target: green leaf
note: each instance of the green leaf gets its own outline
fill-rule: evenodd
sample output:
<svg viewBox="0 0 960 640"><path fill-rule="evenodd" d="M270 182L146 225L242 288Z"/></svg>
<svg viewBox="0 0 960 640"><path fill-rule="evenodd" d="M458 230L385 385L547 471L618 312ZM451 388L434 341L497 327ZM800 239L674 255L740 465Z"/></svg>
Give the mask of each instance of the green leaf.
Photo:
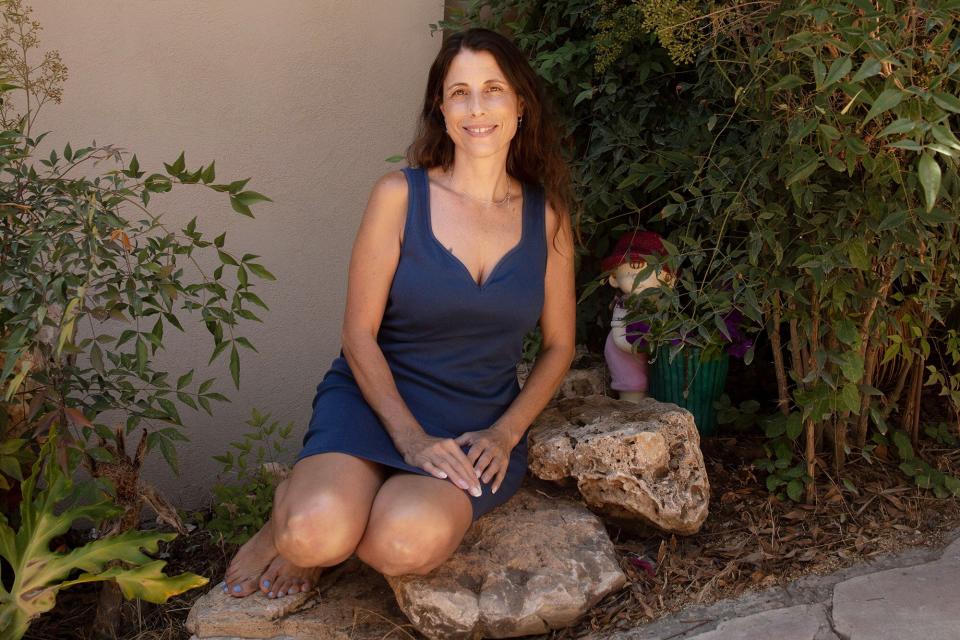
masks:
<svg viewBox="0 0 960 640"><path fill-rule="evenodd" d="M819 159L813 159L806 163L785 179L785 186L789 187L791 184L804 180L814 173L814 172L820 165Z"/></svg>
<svg viewBox="0 0 960 640"><path fill-rule="evenodd" d="M886 216L876 228L877 231L884 231L897 228L903 225L907 219L907 211L897 211Z"/></svg>
<svg viewBox="0 0 960 640"><path fill-rule="evenodd" d="M250 262L246 265L249 270L259 277L266 280L276 280L276 277L270 272L266 268L259 264Z"/></svg>
<svg viewBox="0 0 960 640"><path fill-rule="evenodd" d="M188 385L192 380L194 374L194 370L192 368L189 372L179 377L176 384L176 388L178 391L182 389Z"/></svg>
<svg viewBox="0 0 960 640"><path fill-rule="evenodd" d="M953 95L941 92L936 92L933 96L933 100L937 105L946 110L955 113L960 113L960 99Z"/></svg>
<svg viewBox="0 0 960 640"><path fill-rule="evenodd" d="M231 344L230 362L229 367L232 378L236 388L239 389L239 355L235 344Z"/></svg>
<svg viewBox="0 0 960 640"><path fill-rule="evenodd" d="M224 251L218 250L217 252L220 260L225 264L233 266L239 266L238 262L234 258Z"/></svg>
<svg viewBox="0 0 960 640"><path fill-rule="evenodd" d="M915 121L909 118L899 118L888 125L877 134L877 139L891 135L898 135L906 133L916 128L917 124Z"/></svg>
<svg viewBox="0 0 960 640"><path fill-rule="evenodd" d="M842 403L842 407L854 414L858 414L860 409L860 396L858 384L853 383L848 383L843 388L840 395L840 399Z"/></svg>
<svg viewBox="0 0 960 640"><path fill-rule="evenodd" d="M795 88L804 84L803 79L794 74L787 74L775 83L766 89L767 92L772 92L780 90L789 90Z"/></svg>
<svg viewBox="0 0 960 640"><path fill-rule="evenodd" d="M248 207L259 202L273 202L270 198L257 192L251 190L247 190L235 194L234 198L244 205Z"/></svg>
<svg viewBox="0 0 960 640"><path fill-rule="evenodd" d="M867 253L866 244L861 240L854 240L848 244L848 255L851 265L862 271L870 271L872 268L872 263L870 258Z"/></svg>
<svg viewBox="0 0 960 640"><path fill-rule="evenodd" d="M848 55L834 60L831 64L830 69L828 73L821 89L825 89L837 82L851 71L852 67L852 60Z"/></svg>
<svg viewBox="0 0 960 640"><path fill-rule="evenodd" d="M790 499L798 503L801 500L804 488L804 485L802 481L795 479L789 482L786 487L787 493Z"/></svg>
<svg viewBox="0 0 960 640"><path fill-rule="evenodd" d="M90 351L90 358L92 367L102 376L106 376L102 353L102 351L98 344L94 341Z"/></svg>
<svg viewBox="0 0 960 640"><path fill-rule="evenodd" d="M209 166L205 168L201 174L201 180L204 184L208 184L214 181L215 177L215 160Z"/></svg>
<svg viewBox="0 0 960 640"><path fill-rule="evenodd" d="M905 92L898 89L891 88L883 91L873 103L869 111L860 124L861 127L867 123L885 112L898 106L905 96Z"/></svg>
<svg viewBox="0 0 960 640"><path fill-rule="evenodd" d="M836 330L837 337L844 345L853 346L858 342L859 337L857 328L854 322L848 318L842 318L836 325Z"/></svg>
<svg viewBox="0 0 960 640"><path fill-rule="evenodd" d="M879 73L881 69L881 62L875 58L870 57L865 59L859 70L856 73L851 80L852 82L856 83L873 76Z"/></svg>
<svg viewBox="0 0 960 640"><path fill-rule="evenodd" d="M137 372L142 376L144 375L147 362L147 349L146 342L138 335L136 345Z"/></svg>
<svg viewBox="0 0 960 640"><path fill-rule="evenodd" d="M405 156L403 155L394 155L385 159L385 162L394 163L396 163L401 162L405 160Z"/></svg>
<svg viewBox="0 0 960 640"><path fill-rule="evenodd" d="M906 433L900 430L893 431L892 438L893 442L897 448L900 459L904 461L910 461L914 459L914 453L912 445L909 438Z"/></svg>
<svg viewBox="0 0 960 640"><path fill-rule="evenodd" d="M941 171L939 165L930 153L923 153L918 162L918 174L920 182L923 187L926 204L925 211L930 212L935 204L941 181Z"/></svg>

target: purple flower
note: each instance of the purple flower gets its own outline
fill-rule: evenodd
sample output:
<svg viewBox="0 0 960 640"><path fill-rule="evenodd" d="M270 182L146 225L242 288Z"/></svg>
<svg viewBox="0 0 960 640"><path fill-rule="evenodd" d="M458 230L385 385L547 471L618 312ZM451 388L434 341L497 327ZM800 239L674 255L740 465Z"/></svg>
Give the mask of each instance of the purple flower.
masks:
<svg viewBox="0 0 960 640"><path fill-rule="evenodd" d="M741 312L737 310L732 310L723 320L730 338L730 343L727 349L727 353L732 356L738 358L743 358L747 352L753 345L753 340L745 335L741 330L740 326L743 320L743 316Z"/></svg>
<svg viewBox="0 0 960 640"><path fill-rule="evenodd" d="M646 341L640 336L650 331L650 325L645 322L630 322L625 327L625 338L629 344L639 343L638 347L642 349L646 347Z"/></svg>

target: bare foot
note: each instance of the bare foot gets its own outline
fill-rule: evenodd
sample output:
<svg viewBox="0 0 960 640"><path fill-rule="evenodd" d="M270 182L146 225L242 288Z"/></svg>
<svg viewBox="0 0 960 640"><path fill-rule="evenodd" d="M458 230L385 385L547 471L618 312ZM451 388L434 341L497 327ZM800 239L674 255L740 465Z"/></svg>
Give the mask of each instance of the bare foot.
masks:
<svg viewBox="0 0 960 640"><path fill-rule="evenodd" d="M244 597L256 591L258 587L257 580L278 554L274 544L271 521L267 521L266 525L241 547L229 564L224 577L223 592L235 597Z"/></svg>
<svg viewBox="0 0 960 640"><path fill-rule="evenodd" d="M316 586L317 580L323 572L324 567L311 567L305 568L294 565L278 554L263 574L260 581L260 590L270 598L280 597L308 591Z"/></svg>

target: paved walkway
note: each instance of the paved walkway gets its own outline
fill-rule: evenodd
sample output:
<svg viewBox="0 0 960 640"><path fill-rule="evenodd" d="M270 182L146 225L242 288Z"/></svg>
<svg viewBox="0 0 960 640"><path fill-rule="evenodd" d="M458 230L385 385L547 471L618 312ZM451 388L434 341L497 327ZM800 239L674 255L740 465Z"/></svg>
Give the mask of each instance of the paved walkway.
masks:
<svg viewBox="0 0 960 640"><path fill-rule="evenodd" d="M954 541L944 549L916 549L851 567L830 576L809 576L786 586L748 594L740 598L687 609L681 613L629 631L596 637L605 640L960 640L960 530L948 537Z"/></svg>

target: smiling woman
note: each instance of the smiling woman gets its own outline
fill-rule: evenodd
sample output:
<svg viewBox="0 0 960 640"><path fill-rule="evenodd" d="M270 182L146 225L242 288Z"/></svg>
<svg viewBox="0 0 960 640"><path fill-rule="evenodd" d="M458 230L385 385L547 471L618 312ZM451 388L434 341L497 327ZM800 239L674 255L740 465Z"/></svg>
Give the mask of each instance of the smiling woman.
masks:
<svg viewBox="0 0 960 640"><path fill-rule="evenodd" d="M575 306L569 176L559 152L556 126L544 107L543 90L524 56L508 39L492 31L473 29L448 37L430 70L418 136L408 151L409 168L383 176L375 185L359 228L350 263L341 351L317 388L311 421L291 476L277 488L271 520L236 554L222 589L240 597L260 589L270 597L311 589L321 568L337 564L353 554L385 574L427 573L451 555L474 520L506 501L519 489L527 468L526 430L556 391L573 358ZM515 376L525 334L540 324L543 348L522 390Z"/></svg>

